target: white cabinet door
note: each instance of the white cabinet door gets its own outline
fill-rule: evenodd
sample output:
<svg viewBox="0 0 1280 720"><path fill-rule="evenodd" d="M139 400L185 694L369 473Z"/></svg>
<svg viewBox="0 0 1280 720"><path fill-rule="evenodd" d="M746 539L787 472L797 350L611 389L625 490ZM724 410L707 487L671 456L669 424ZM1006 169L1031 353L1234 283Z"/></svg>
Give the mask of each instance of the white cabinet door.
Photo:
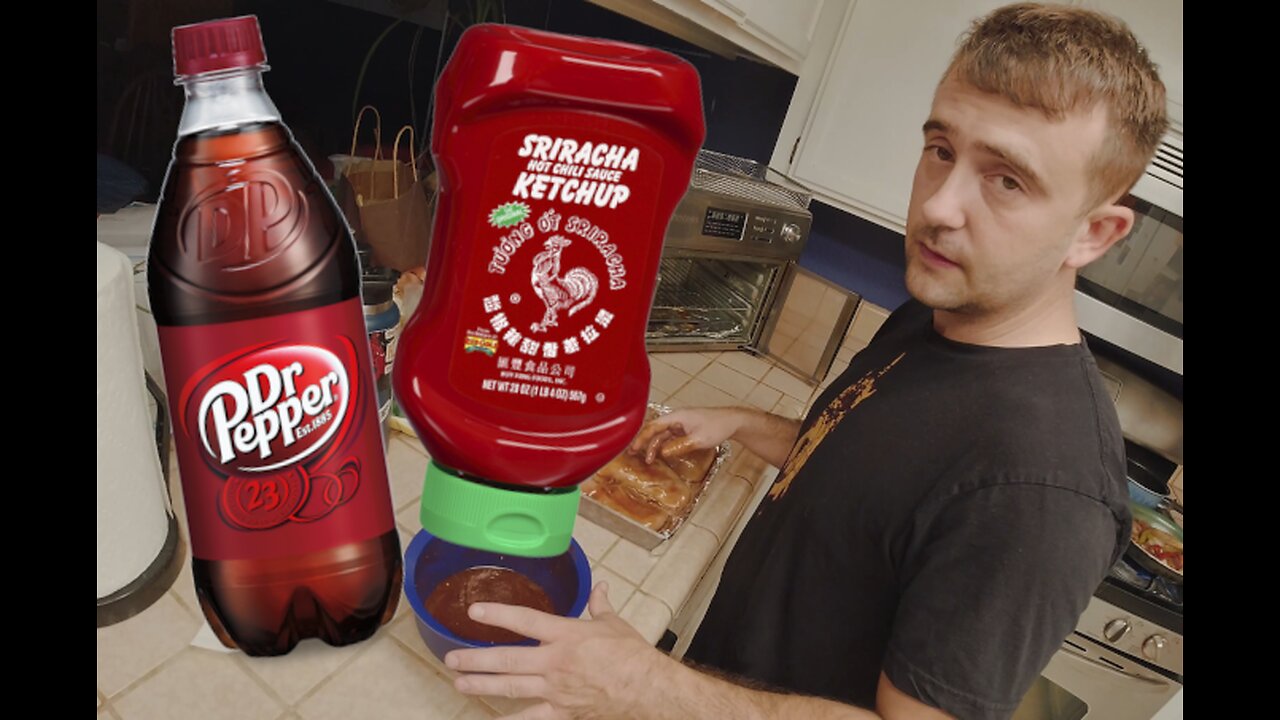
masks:
<svg viewBox="0 0 1280 720"><path fill-rule="evenodd" d="M592 3L673 35L725 57L733 59L745 53L773 64L793 74L798 74L809 50L814 27L818 24L817 16L824 4L845 0L587 0Z"/></svg>
<svg viewBox="0 0 1280 720"><path fill-rule="evenodd" d="M923 147L922 125L927 119L934 91L963 33L974 19L1004 4L1006 0L915 0L906 3L895 0L857 0L843 27L790 165L790 175L815 191L823 199L891 229L903 232L915 167ZM792 111L805 111L793 104Z"/></svg>
<svg viewBox="0 0 1280 720"><path fill-rule="evenodd" d="M722 13L731 17L736 21L741 19L747 12L747 8L752 0L697 0L703 3Z"/></svg>
<svg viewBox="0 0 1280 720"><path fill-rule="evenodd" d="M825 0L789 0L785 2L777 0L736 0L736 4L744 6L745 15L742 21L744 28L796 57L803 60L809 51L817 23Z"/></svg>
<svg viewBox="0 0 1280 720"><path fill-rule="evenodd" d="M1171 121L1178 131L1182 131L1183 89L1183 3L1179 0L1082 0L1081 5L1111 14L1124 21L1147 50L1151 58L1158 66L1161 79L1165 83Z"/></svg>

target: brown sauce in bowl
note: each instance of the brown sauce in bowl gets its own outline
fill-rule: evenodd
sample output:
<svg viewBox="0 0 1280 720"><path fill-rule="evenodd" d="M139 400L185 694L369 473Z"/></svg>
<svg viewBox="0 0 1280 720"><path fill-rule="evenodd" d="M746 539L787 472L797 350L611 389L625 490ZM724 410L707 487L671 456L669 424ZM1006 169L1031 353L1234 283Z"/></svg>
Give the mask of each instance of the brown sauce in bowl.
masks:
<svg viewBox="0 0 1280 720"><path fill-rule="evenodd" d="M491 566L479 566L464 570L447 578L432 591L425 601L426 610L447 629L458 637L474 642L515 643L529 639L508 630L472 620L467 613L469 606L476 602L492 602L523 606L549 613L554 612L551 600L543 589L527 576L509 569Z"/></svg>

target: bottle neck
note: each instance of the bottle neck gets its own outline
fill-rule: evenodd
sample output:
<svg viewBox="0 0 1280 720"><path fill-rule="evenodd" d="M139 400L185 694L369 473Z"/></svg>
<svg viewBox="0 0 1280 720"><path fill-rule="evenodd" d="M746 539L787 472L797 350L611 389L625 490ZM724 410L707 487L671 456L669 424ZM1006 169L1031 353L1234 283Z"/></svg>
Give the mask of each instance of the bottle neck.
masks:
<svg viewBox="0 0 1280 720"><path fill-rule="evenodd" d="M186 100L178 131L180 137L207 130L230 129L247 123L281 121L280 114L263 87L262 72L266 66L255 67L180 77L178 82L184 86Z"/></svg>

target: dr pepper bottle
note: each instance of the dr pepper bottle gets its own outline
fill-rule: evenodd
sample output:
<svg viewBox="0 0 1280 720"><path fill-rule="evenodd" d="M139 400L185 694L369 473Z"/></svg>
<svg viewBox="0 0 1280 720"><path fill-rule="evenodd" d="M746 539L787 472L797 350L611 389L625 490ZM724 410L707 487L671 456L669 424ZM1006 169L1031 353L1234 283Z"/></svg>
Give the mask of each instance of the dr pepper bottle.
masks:
<svg viewBox="0 0 1280 720"><path fill-rule="evenodd" d="M365 640L394 614L401 584L401 559L380 435L369 347L360 298L360 270L353 238L336 205L264 90L265 53L256 16L246 16L174 28L172 36L176 75L187 96L172 160L160 199L148 257L149 296L157 325L190 530L194 583L204 615L223 643L255 656L287 654L303 637L317 637L334 646Z"/></svg>

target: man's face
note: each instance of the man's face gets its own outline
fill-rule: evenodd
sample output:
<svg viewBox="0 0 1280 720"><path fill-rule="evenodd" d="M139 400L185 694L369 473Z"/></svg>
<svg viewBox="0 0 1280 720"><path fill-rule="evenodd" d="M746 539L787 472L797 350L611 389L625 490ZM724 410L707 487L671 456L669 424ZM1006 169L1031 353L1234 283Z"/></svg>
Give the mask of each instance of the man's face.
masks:
<svg viewBox="0 0 1280 720"><path fill-rule="evenodd" d="M906 284L912 295L931 308L967 315L998 315L1027 307L1072 284L1073 269L1064 264L1088 228L1084 208L1089 189L1088 161L1103 142L1107 121L1101 107L1053 122L1037 110L1018 107L1000 96L984 93L950 77L937 90L925 131L925 147L915 174L908 213L906 243Z"/></svg>

